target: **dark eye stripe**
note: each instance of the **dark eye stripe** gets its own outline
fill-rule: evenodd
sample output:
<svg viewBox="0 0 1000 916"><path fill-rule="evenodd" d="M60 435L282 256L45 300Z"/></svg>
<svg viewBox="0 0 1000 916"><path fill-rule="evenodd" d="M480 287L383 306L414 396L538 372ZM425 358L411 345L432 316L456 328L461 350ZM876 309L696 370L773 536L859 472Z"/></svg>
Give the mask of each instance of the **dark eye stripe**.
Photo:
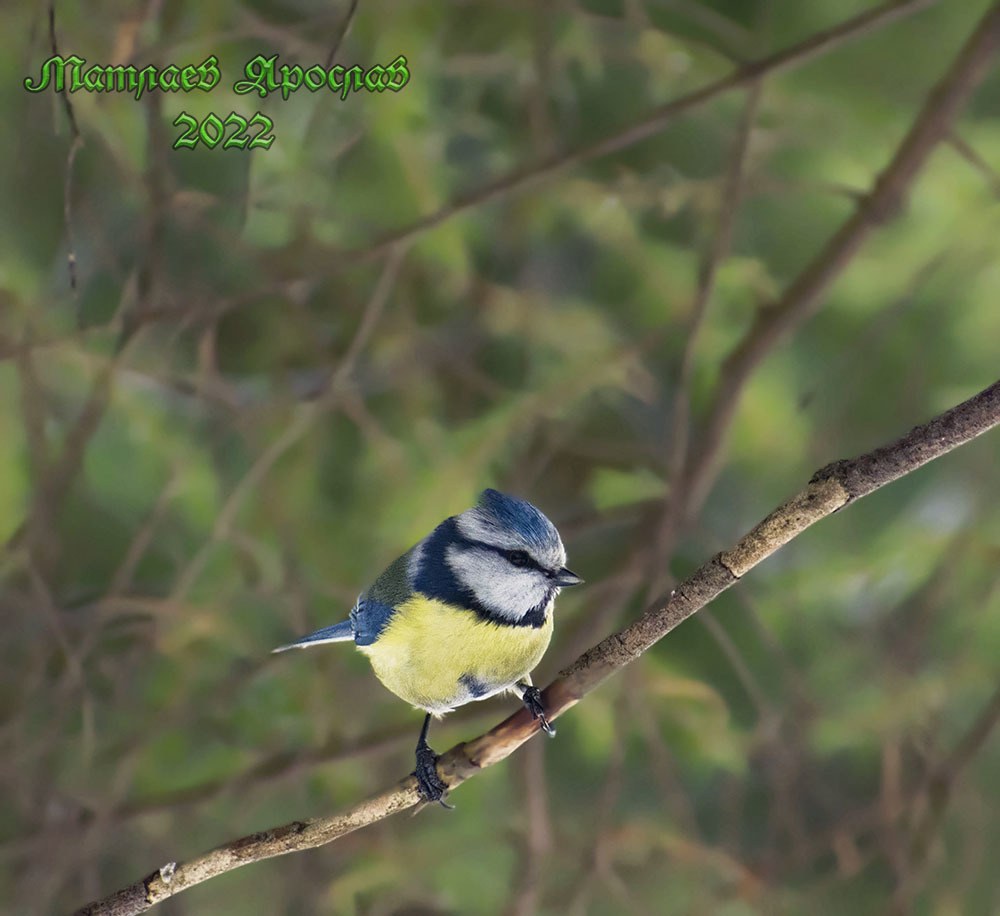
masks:
<svg viewBox="0 0 1000 916"><path fill-rule="evenodd" d="M459 536L454 539L456 543L462 543L470 547L477 547L498 553L516 567L525 568L532 568L544 572L547 576L553 574L543 568L532 556L522 549L506 549L481 541Z"/></svg>
<svg viewBox="0 0 1000 916"><path fill-rule="evenodd" d="M524 550L500 550L501 555L505 557L513 566L520 568L529 568L545 572L541 565Z"/></svg>

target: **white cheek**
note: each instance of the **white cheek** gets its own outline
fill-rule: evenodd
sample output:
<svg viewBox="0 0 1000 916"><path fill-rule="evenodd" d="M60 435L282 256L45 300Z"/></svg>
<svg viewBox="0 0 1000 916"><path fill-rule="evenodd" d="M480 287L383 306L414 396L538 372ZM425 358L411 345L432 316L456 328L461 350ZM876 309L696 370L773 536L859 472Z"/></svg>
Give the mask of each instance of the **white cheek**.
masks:
<svg viewBox="0 0 1000 916"><path fill-rule="evenodd" d="M470 588L485 607L499 615L513 619L519 618L546 599L549 589L547 581L534 570L513 568L508 562L492 551L450 549L448 553L449 564L462 584Z"/></svg>

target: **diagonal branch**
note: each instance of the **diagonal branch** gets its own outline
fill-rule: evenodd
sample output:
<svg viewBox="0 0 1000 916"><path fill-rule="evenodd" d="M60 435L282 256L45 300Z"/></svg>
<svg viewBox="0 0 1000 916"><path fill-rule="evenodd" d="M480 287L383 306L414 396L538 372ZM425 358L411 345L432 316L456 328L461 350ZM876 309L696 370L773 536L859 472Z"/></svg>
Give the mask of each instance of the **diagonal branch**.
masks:
<svg viewBox="0 0 1000 916"><path fill-rule="evenodd" d="M914 828L910 849L910 865L919 869L924 863L930 844L939 831L949 801L959 776L966 768L1000 723L1000 687L998 687L974 721L971 727L944 762L930 777L927 787L929 803L923 817Z"/></svg>
<svg viewBox="0 0 1000 916"><path fill-rule="evenodd" d="M688 491L682 480L686 474L685 466L690 448L690 425L692 384L697 348L716 285L719 269L729 253L739 206L744 194L747 176L747 158L760 104L761 84L757 83L750 87L734 150L732 154L723 192L723 199L712 243L698 267L696 290L680 362L667 439L666 475L668 496L657 534L651 543L649 552L650 580L647 586L646 600L650 600L662 591L665 585L663 557L671 555L685 518L689 513Z"/></svg>
<svg viewBox="0 0 1000 916"><path fill-rule="evenodd" d="M632 661L785 544L819 520L1000 424L1000 386L1000 381L892 443L856 458L834 462L818 471L804 489L775 510L731 548L716 555L679 585L663 604L654 605L629 627L602 640L563 671L542 695L551 720L570 708L602 681ZM419 804L415 779L411 776L337 815L306 821L297 821L238 839L185 863L171 862L129 886L78 910L76 916L133 916L187 888L251 862L323 845L358 829ZM523 708L479 738L457 745L441 756L437 770L451 789L483 769L504 759L538 731L537 721Z"/></svg>
<svg viewBox="0 0 1000 916"><path fill-rule="evenodd" d="M74 237L71 200L75 158L84 144L68 92L65 86L61 93L65 111L70 128L71 142L66 161L63 190L63 212L68 251L67 256L67 265L71 289L75 298L77 294L77 281L76 254ZM54 0L50 0L48 11L48 23L50 43L53 56L59 55L55 26L55 7Z"/></svg>
<svg viewBox="0 0 1000 916"><path fill-rule="evenodd" d="M955 58L949 70L930 93L922 109L891 160L857 208L776 302L760 311L744 339L725 360L711 402L713 406L696 449L687 459L681 490L688 494L687 512L696 512L711 483L723 442L746 383L756 366L782 339L821 307L826 293L872 232L898 212L905 194L937 145L949 138L954 119L978 84L983 80L1000 47L1000 3L995 3L985 14Z"/></svg>
<svg viewBox="0 0 1000 916"><path fill-rule="evenodd" d="M391 231L355 250L344 252L345 260L352 261L360 254L373 255L396 243L414 238L464 212L491 201L524 191L559 172L626 149L654 135L683 114L728 91L753 85L762 77L801 65L848 42L933 4L938 0L889 0L833 27L815 34L801 42L734 68L729 74L647 112L630 124L589 144L553 154L535 163L522 167L454 200L450 203L406 226Z"/></svg>

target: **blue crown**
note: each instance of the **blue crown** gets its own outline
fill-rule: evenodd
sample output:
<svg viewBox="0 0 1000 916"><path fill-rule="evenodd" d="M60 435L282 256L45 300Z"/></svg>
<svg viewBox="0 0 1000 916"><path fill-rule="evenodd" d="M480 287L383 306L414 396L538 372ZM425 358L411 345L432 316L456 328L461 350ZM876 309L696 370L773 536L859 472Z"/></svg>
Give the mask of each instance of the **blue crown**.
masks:
<svg viewBox="0 0 1000 916"><path fill-rule="evenodd" d="M541 512L527 501L501 493L493 489L485 489L480 496L478 504L480 508L491 516L500 527L516 531L529 543L541 548L551 547L555 543L559 543L559 535L551 521Z"/></svg>

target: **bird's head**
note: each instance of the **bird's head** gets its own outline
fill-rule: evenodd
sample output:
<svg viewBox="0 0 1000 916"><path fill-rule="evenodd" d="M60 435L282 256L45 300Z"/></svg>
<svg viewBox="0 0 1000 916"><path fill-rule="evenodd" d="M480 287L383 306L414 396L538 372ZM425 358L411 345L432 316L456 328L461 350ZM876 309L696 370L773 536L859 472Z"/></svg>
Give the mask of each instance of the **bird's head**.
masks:
<svg viewBox="0 0 1000 916"><path fill-rule="evenodd" d="M444 561L462 588L468 590L490 614L515 622L534 614L542 614L561 587L579 584L583 580L565 567L566 553L558 531L544 514L527 501L488 488L481 494L479 504L454 518L454 537L444 547Z"/></svg>

